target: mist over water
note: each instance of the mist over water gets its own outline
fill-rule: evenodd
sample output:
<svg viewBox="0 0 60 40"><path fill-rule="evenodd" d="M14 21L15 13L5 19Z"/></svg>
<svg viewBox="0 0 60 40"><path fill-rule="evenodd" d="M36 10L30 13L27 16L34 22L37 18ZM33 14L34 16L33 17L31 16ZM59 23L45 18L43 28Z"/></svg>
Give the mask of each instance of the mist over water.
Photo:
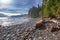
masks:
<svg viewBox="0 0 60 40"><path fill-rule="evenodd" d="M29 22L30 19L25 17L0 17L0 25L7 26L11 25L20 24L25 22Z"/></svg>

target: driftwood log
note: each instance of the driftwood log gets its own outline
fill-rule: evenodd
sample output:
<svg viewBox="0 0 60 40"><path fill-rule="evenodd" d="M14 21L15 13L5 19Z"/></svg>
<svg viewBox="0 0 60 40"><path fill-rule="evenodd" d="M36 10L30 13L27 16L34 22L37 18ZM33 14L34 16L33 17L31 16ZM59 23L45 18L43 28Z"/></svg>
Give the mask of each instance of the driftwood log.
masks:
<svg viewBox="0 0 60 40"><path fill-rule="evenodd" d="M38 29L42 27L45 22L43 21L38 21L35 26L35 29Z"/></svg>
<svg viewBox="0 0 60 40"><path fill-rule="evenodd" d="M59 31L60 30L60 26L57 24L60 24L60 22L59 22L56 20L50 20L46 22L52 23L56 23L57 25L58 26L54 26L50 25L52 26L46 28L46 29L48 32L52 32Z"/></svg>
<svg viewBox="0 0 60 40"><path fill-rule="evenodd" d="M25 36L24 35L23 40L26 40L30 34L32 32L27 32Z"/></svg>
<svg viewBox="0 0 60 40"><path fill-rule="evenodd" d="M36 28L32 30L26 33L26 34L23 38L23 40L26 40L30 34L32 32L37 29L41 28L42 26L48 22L49 23L53 22L54 23L60 23L58 21L54 20L50 20L46 21L38 21L34 27ZM52 32L59 31L60 29L60 27L55 26L54 28L53 26L49 28L48 26L46 29L48 32Z"/></svg>
<svg viewBox="0 0 60 40"><path fill-rule="evenodd" d="M43 23L44 22L40 21L38 23L37 22L35 26L35 23L33 27L34 27L36 28L32 30L26 33L26 34L23 38L23 40L26 40L31 33L31 32L35 32L33 31L41 27Z"/></svg>
<svg viewBox="0 0 60 40"><path fill-rule="evenodd" d="M40 22L36 23L35 29L37 29L42 27L44 26L43 25L45 26L44 27L45 27L47 28L46 29L48 32L52 32L59 31L60 29L60 22L56 20L51 19L53 20L42 21L38 21ZM46 27L47 26L45 25L43 24L45 24L48 22L49 23L56 23L58 25L56 26L52 26L52 25L49 27Z"/></svg>

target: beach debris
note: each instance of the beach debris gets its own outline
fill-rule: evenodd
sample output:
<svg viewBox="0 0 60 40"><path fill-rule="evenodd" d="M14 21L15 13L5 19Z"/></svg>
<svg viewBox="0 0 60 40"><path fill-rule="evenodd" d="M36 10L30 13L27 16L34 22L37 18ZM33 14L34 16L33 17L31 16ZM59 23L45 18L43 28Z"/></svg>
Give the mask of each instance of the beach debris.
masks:
<svg viewBox="0 0 60 40"><path fill-rule="evenodd" d="M60 29L60 27L55 27L54 29L54 26L51 30L51 32L59 31Z"/></svg>
<svg viewBox="0 0 60 40"><path fill-rule="evenodd" d="M25 36L24 35L23 40L24 40L28 39L28 35L29 36L31 32L27 32Z"/></svg>
<svg viewBox="0 0 60 40"><path fill-rule="evenodd" d="M55 20L39 21L34 25L35 29L32 30L26 33L26 35L23 37L23 40L25 40L28 39L28 37L31 34L31 32L34 32L34 30L41 29L43 30L42 28L43 28L49 32L51 32L51 33L56 31L59 31L60 30L60 27L59 26L57 26L59 23L58 21ZM45 24L47 24L46 26ZM58 23L58 24L57 23ZM56 25L56 26L55 26Z"/></svg>
<svg viewBox="0 0 60 40"><path fill-rule="evenodd" d="M35 29L37 29L41 27L44 23L43 21L40 21L36 23Z"/></svg>
<svg viewBox="0 0 60 40"><path fill-rule="evenodd" d="M47 25L46 29L48 32L52 32L59 31L60 29L59 25L60 27L59 23L60 25L60 22L56 21L58 20L50 20L45 23L46 24L47 22L48 27ZM49 23L50 23L50 24L49 25Z"/></svg>

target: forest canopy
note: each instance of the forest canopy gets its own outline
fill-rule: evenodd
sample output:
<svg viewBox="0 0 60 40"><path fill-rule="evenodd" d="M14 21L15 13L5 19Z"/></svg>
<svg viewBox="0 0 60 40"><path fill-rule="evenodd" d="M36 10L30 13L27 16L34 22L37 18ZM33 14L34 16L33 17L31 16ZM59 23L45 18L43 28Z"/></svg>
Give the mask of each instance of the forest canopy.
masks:
<svg viewBox="0 0 60 40"><path fill-rule="evenodd" d="M44 15L43 16L46 17L55 18L56 17L60 17L60 0L42 0L45 1L46 4L45 4L43 8L44 9L40 11L40 17L42 17L42 13L43 10L43 12ZM44 2L43 1L43 3L44 3ZM43 6L43 5L42 4L42 6Z"/></svg>

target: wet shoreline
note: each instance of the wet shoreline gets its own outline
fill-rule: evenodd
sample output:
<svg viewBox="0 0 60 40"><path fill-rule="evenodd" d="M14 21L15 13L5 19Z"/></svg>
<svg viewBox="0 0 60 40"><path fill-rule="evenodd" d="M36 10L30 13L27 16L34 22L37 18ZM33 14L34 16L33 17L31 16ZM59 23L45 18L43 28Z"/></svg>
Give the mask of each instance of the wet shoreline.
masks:
<svg viewBox="0 0 60 40"><path fill-rule="evenodd" d="M27 33L26 32L33 29L33 27L32 27L34 23L36 23L37 20L36 19L32 19L28 22L26 22L21 24L9 26L0 26L0 40L8 40L6 39L13 40L22 40L23 36ZM18 38L18 36L19 36L19 37Z"/></svg>
<svg viewBox="0 0 60 40"><path fill-rule="evenodd" d="M0 25L4 26L8 26L12 25L21 24L25 22L29 22L31 18L21 17L3 17L5 18L1 18L0 21Z"/></svg>
<svg viewBox="0 0 60 40"><path fill-rule="evenodd" d="M0 26L0 40L23 40L24 36L29 32L34 29L35 29L35 25L38 20L40 20L40 18L35 18L33 19L32 17L32 20L31 18L29 22L25 22L21 24L14 25L8 26ZM29 34L27 39L25 40L60 40L60 31L58 31L51 33L47 33L49 32L45 30L45 28L45 26L43 27L44 29L39 29L33 30L35 31L30 33L32 34ZM47 24L43 24L47 26L46 27L57 26L55 22L55 24L53 23L45 23ZM51 25L50 26L50 24L51 24Z"/></svg>

